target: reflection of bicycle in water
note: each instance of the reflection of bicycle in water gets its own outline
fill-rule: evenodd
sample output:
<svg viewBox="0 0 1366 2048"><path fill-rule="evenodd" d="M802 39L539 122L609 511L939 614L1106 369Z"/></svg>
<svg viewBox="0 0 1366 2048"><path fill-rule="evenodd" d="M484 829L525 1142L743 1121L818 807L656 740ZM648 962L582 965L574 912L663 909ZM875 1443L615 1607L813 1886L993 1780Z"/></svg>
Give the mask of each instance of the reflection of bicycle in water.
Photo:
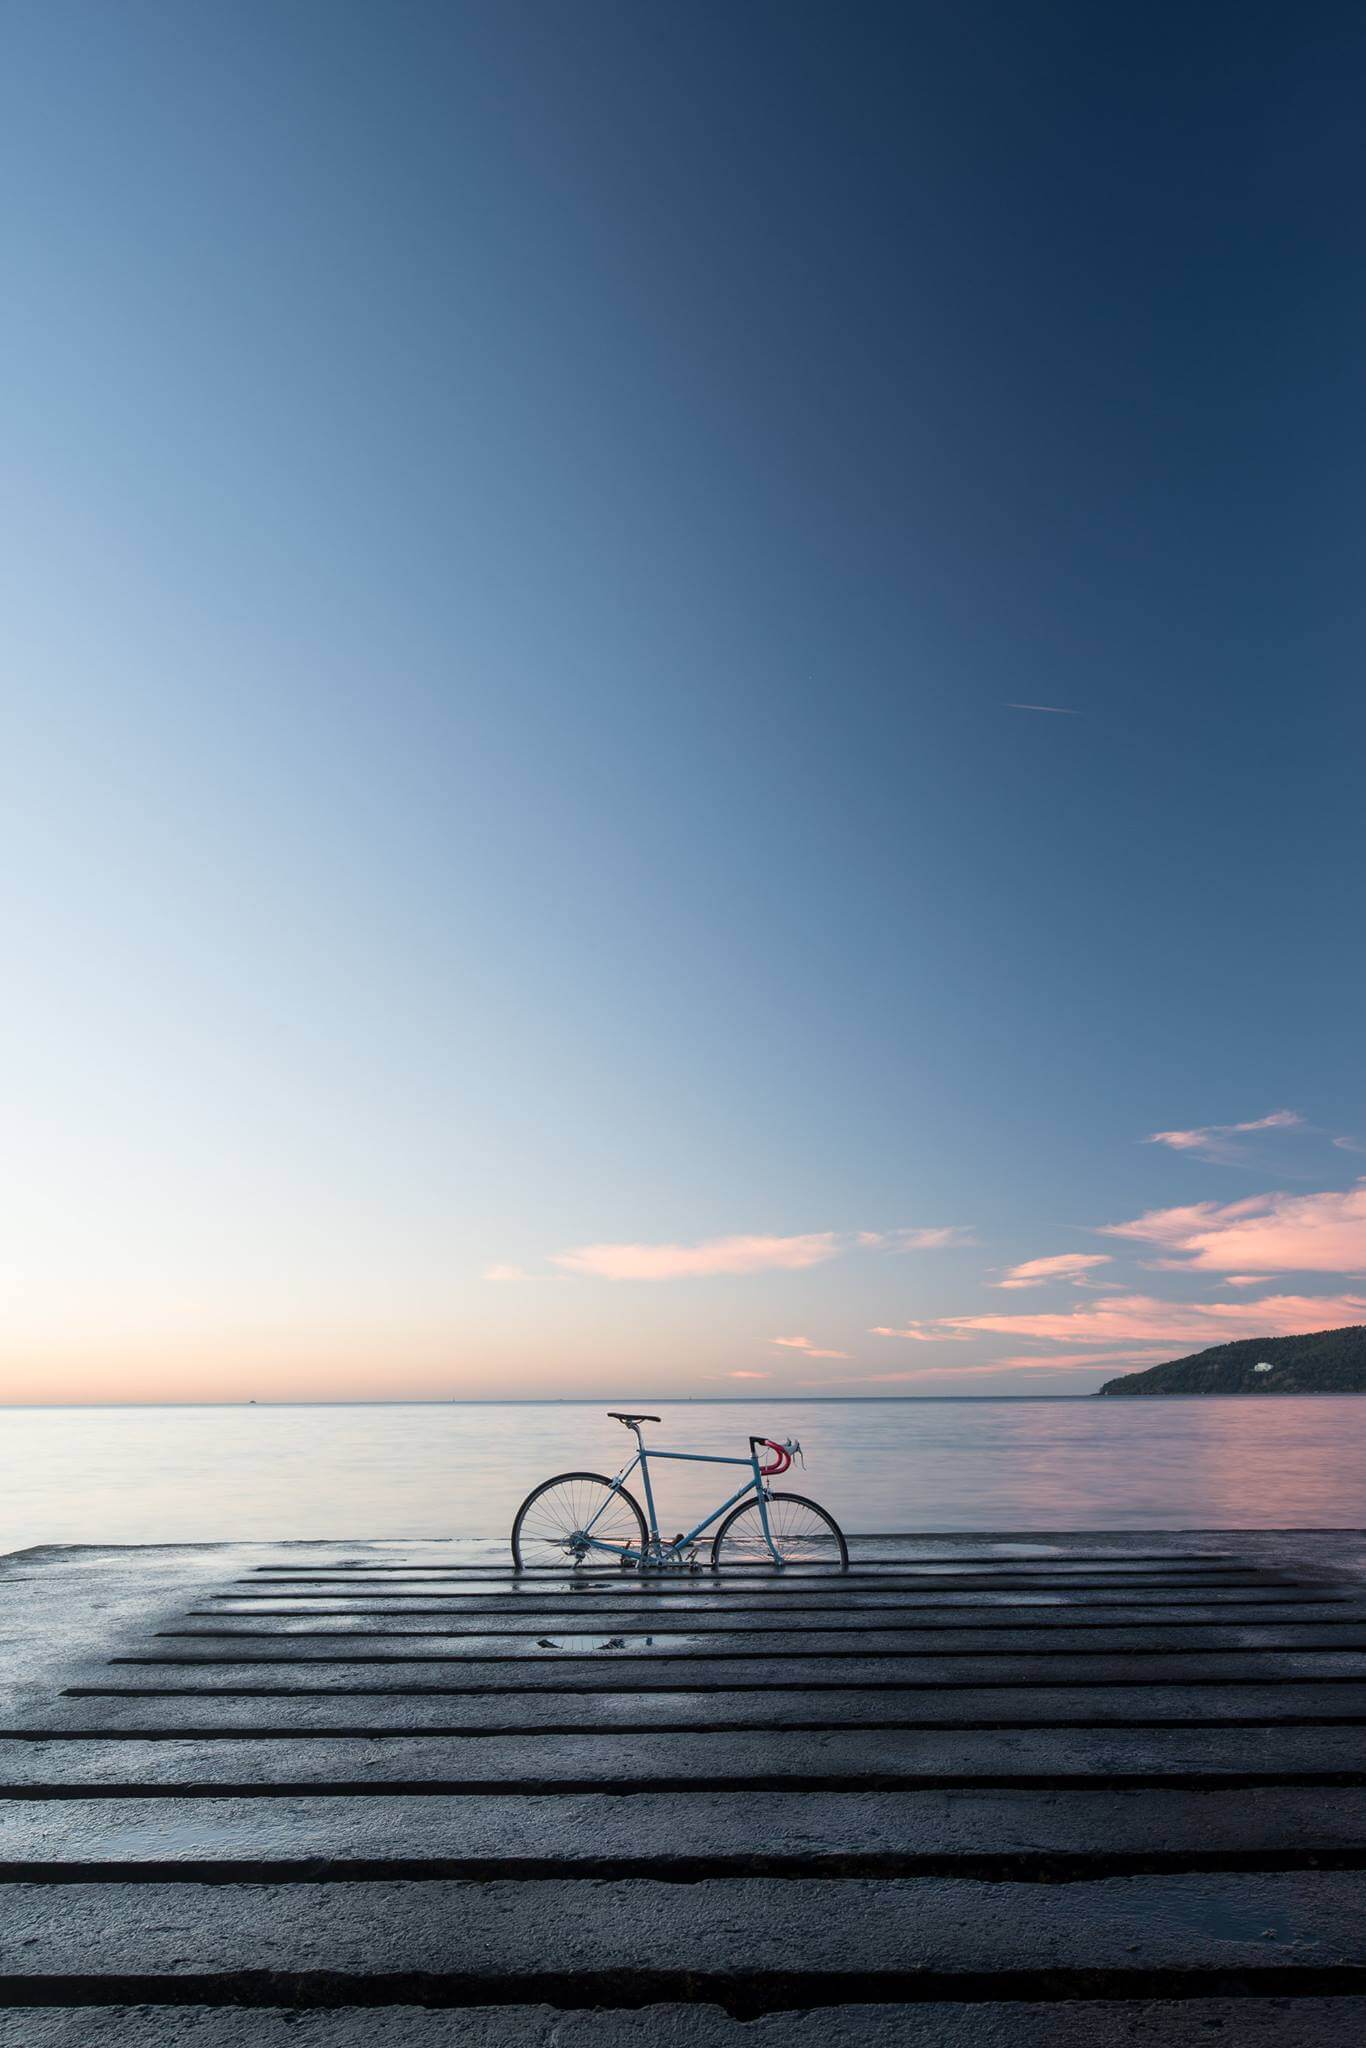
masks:
<svg viewBox="0 0 1366 2048"><path fill-rule="evenodd" d="M802 1447L751 1436L748 1458L646 1450L640 1424L660 1421L658 1416L610 1412L635 1435L637 1451L613 1478L586 1472L565 1473L542 1483L520 1505L512 1530L512 1553L517 1570L569 1559L573 1564L618 1562L622 1568L697 1567L695 1545L704 1532L719 1522L711 1547L711 1565L823 1566L843 1572L848 1566L847 1543L828 1511L800 1495L772 1491L765 1482L787 1471ZM746 1467L748 1476L739 1490L690 1530L666 1542L660 1537L650 1474L650 1458ZM639 1468L648 1517L624 1482ZM760 1464L760 1451L775 1453L772 1463Z"/></svg>

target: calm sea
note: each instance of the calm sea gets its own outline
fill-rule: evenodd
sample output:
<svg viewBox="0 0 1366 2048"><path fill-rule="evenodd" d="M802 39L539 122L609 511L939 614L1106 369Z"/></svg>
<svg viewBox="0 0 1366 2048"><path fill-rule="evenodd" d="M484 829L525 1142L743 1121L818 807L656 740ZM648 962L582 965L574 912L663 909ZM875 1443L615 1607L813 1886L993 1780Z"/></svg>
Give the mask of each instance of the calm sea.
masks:
<svg viewBox="0 0 1366 2048"><path fill-rule="evenodd" d="M1043 1398L836 1402L654 1404L664 1421L649 1436L662 1447L744 1455L748 1431L802 1439L807 1461L785 1483L822 1501L851 1532L1359 1526L1366 1522L1366 1397L1322 1396L1136 1400ZM0 1409L0 1552L39 1543L147 1543L191 1540L502 1535L529 1486L563 1469L616 1470L629 1440L598 1403ZM728 1471L680 1464L656 1468L661 1523L670 1535L734 1490Z"/></svg>

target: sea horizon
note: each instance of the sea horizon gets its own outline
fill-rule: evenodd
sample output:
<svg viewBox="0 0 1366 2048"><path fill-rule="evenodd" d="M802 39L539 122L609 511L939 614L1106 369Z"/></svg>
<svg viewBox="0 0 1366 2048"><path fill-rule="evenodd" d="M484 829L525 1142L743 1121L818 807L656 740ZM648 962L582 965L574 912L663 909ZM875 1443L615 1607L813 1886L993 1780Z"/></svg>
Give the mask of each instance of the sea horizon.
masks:
<svg viewBox="0 0 1366 2048"><path fill-rule="evenodd" d="M853 1531L1128 1529L1188 1527L1356 1527L1366 1493L1366 1444L1352 1395L1178 1395L1123 1400L1081 1395L763 1395L635 1400L662 1420L644 1432L651 1450L746 1458L750 1432L801 1442L802 1458L780 1485L818 1500ZM604 1396L511 1399L187 1402L9 1406L0 1435L0 1549L67 1543L98 1545L463 1536L506 1539L521 1499L539 1482L563 1471L618 1472L636 1450ZM686 1527L730 1492L733 1470L664 1459L653 1469L661 1514Z"/></svg>
<svg viewBox="0 0 1366 2048"><path fill-rule="evenodd" d="M1100 1398L1100 1388L1083 1393L1019 1393L858 1395L678 1395L644 1394L628 1396L405 1396L311 1400L251 1397L227 1401L0 1402L0 1412L240 1409L447 1407L528 1407L571 1406L597 1408L610 1399L651 1400L663 1406L715 1406L744 1408L761 1405L855 1406L892 1405L1091 1403ZM1145 1403L1206 1402L1280 1403L1286 1400L1350 1400L1362 1398L1364 1390L1296 1390L1293 1394L1253 1392L1177 1392L1140 1397Z"/></svg>

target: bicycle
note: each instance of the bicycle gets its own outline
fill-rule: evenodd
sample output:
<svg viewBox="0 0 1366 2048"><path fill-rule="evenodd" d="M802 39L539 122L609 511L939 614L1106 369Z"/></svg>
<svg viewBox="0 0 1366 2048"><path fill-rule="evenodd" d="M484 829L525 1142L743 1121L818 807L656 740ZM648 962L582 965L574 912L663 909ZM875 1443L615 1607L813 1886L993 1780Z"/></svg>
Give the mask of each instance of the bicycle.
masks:
<svg viewBox="0 0 1366 2048"><path fill-rule="evenodd" d="M703 1569L696 1558L696 1540L715 1523L720 1522L711 1546L711 1565L821 1566L842 1572L848 1569L848 1547L841 1529L825 1509L800 1495L772 1491L765 1482L789 1470L801 1451L801 1443L750 1436L748 1458L647 1449L640 1425L660 1422L659 1416L607 1411L636 1436L636 1451L612 1479L593 1472L570 1472L546 1480L524 1499L514 1520L511 1542L514 1565L518 1572L550 1561L556 1551L578 1565L615 1558L621 1569ZM689 1530L666 1542L660 1537L650 1473L650 1458L748 1467L748 1477L738 1491ZM624 1482L639 1467L649 1519ZM772 1463L760 1464L760 1450L776 1453Z"/></svg>

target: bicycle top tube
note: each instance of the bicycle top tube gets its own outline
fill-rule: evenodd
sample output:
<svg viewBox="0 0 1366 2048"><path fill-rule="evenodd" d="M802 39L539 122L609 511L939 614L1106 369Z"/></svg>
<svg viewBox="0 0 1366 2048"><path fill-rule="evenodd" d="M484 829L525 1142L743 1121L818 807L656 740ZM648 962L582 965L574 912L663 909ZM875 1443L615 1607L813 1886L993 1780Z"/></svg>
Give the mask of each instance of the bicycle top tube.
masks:
<svg viewBox="0 0 1366 2048"><path fill-rule="evenodd" d="M666 1459L682 1462L705 1462L746 1466L752 1466L755 1462L754 1443L767 1440L752 1438L750 1455L740 1457L728 1455L695 1453L660 1449L646 1445L639 1425L644 1422L660 1422L659 1416L635 1412L607 1411L610 1419L618 1420L636 1435L639 1459Z"/></svg>

